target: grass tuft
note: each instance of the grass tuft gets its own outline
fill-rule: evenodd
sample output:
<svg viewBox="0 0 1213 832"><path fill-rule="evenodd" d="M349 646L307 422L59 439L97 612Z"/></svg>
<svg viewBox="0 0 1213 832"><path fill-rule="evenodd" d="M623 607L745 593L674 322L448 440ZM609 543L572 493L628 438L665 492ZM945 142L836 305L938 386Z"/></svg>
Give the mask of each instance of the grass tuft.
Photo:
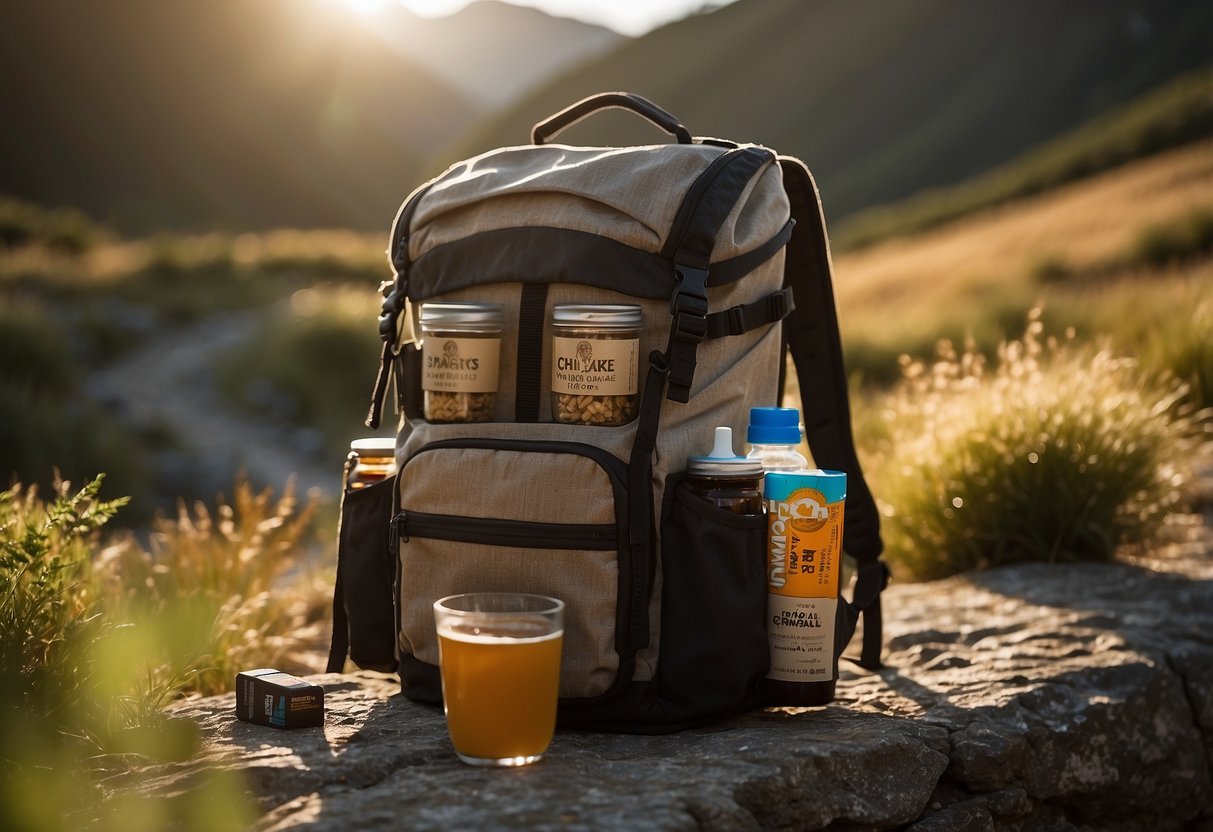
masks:
<svg viewBox="0 0 1213 832"><path fill-rule="evenodd" d="M1133 363L1103 350L1092 355L1067 340L1043 339L1040 309L1035 309L1022 339L1005 342L992 369L972 344L959 352L945 341L934 364L905 359L903 383L889 399L886 447L872 472L882 504L888 553L903 578L932 579L972 569L1019 561L1103 560L1111 558L1120 544L1149 542L1166 515L1181 503L1192 450L1209 418L1178 405L1188 391L1183 383L1151 381Z"/></svg>
<svg viewBox="0 0 1213 832"><path fill-rule="evenodd" d="M127 500L100 501L101 477L76 493L60 480L50 501L41 500L38 489L18 486L0 494L0 828L8 830L70 830L85 827L202 830L247 828L255 816L243 781L233 772L200 773L172 796L152 796L139 790L142 772L150 763L186 761L200 748L200 733L193 723L170 716L163 708L183 692L215 693L231 689L237 669L277 664L285 669L306 672L287 655L322 624L332 579L306 559L314 502L299 504L289 486L280 498L238 482L230 503L182 508L176 517L159 519L146 546L129 533L105 539L99 530Z"/></svg>

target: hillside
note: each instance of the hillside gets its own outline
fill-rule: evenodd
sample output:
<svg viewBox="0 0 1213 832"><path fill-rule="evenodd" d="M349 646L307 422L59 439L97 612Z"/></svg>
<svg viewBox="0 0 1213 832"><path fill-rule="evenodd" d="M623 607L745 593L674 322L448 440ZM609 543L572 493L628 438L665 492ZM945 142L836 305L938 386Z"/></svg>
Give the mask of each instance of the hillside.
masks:
<svg viewBox="0 0 1213 832"><path fill-rule="evenodd" d="M805 159L816 172L828 210L836 218L934 186L957 182L986 170L1192 68L1213 62L1213 7L1202 0L1115 0L1059 4L1043 0L1009 4L995 0L933 0L890 4L874 0L740 0L734 4L663 27L552 83L463 139L447 156L455 159L501 144L526 142L532 123L590 93L619 88L645 95L677 115L693 133L760 142ZM662 134L627 114L611 112L576 126L561 137L562 142L602 144L662 141Z"/></svg>
<svg viewBox="0 0 1213 832"><path fill-rule="evenodd" d="M258 228L292 226L386 227L401 199L416 185L426 157L464 130L493 103L517 94L545 74L622 39L608 30L496 2L478 3L447 19L424 20L400 8L365 17L334 0L104 0L43 0L7 5L0 35L0 192L51 206L71 205L133 234L164 228Z"/></svg>
<svg viewBox="0 0 1213 832"><path fill-rule="evenodd" d="M836 295L846 346L848 369L873 382L896 378L899 353L928 358L937 338L948 337L959 343L968 336L989 350L1002 338L1017 336L1030 306L1042 302L1054 335L1073 325L1083 337L1111 335L1118 350L1138 355L1158 341L1188 333L1202 347L1183 360L1209 382L1213 380L1213 365L1200 355L1213 357L1212 330L1205 325L1213 311L1213 145L1212 139L1142 160L990 210L964 217L932 231L834 255ZM1165 249L1158 243L1169 236L1179 242ZM1187 375L1182 366L1172 368L1181 378Z"/></svg>
<svg viewBox="0 0 1213 832"><path fill-rule="evenodd" d="M479 0L444 18L421 18L401 6L386 6L369 22L374 30L401 55L426 67L487 111L499 109L565 69L577 66L619 45L628 38L607 28L565 18L554 17L532 8L515 6L493 0Z"/></svg>
<svg viewBox="0 0 1213 832"><path fill-rule="evenodd" d="M831 241L835 249L860 247L891 237L912 235L942 225L952 220L1082 179L1166 150L1213 137L1213 65L1181 76L1161 87L1112 110L989 171L948 187L927 189L901 201L883 204L851 216L847 221L834 226Z"/></svg>

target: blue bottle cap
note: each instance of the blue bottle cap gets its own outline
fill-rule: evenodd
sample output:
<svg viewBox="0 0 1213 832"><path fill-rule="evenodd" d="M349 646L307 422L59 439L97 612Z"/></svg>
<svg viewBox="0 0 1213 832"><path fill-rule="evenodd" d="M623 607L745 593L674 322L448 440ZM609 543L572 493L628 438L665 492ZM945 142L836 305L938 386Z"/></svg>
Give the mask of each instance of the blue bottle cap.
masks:
<svg viewBox="0 0 1213 832"><path fill-rule="evenodd" d="M747 441L751 444L799 444L801 437L799 410L795 408L755 407L750 410L750 422L747 432Z"/></svg>

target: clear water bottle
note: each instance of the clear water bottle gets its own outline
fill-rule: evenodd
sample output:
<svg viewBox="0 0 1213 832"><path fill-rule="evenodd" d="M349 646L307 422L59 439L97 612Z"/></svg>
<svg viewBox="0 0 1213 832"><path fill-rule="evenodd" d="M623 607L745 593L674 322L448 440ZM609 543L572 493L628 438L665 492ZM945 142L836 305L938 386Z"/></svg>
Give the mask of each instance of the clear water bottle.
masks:
<svg viewBox="0 0 1213 832"><path fill-rule="evenodd" d="M764 472L800 472L810 470L809 461L798 449L802 436L799 411L795 408L756 407L751 409L747 438L752 448L746 457L761 462Z"/></svg>

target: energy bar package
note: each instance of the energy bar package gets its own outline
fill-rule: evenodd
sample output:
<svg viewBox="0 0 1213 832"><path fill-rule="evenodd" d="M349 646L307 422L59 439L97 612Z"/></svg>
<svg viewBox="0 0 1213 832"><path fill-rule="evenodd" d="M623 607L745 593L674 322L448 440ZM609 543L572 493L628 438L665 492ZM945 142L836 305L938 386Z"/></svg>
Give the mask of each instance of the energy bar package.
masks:
<svg viewBox="0 0 1213 832"><path fill-rule="evenodd" d="M323 688L276 669L262 668L238 673L236 679L236 706L238 718L243 721L285 729L320 726L323 722Z"/></svg>

